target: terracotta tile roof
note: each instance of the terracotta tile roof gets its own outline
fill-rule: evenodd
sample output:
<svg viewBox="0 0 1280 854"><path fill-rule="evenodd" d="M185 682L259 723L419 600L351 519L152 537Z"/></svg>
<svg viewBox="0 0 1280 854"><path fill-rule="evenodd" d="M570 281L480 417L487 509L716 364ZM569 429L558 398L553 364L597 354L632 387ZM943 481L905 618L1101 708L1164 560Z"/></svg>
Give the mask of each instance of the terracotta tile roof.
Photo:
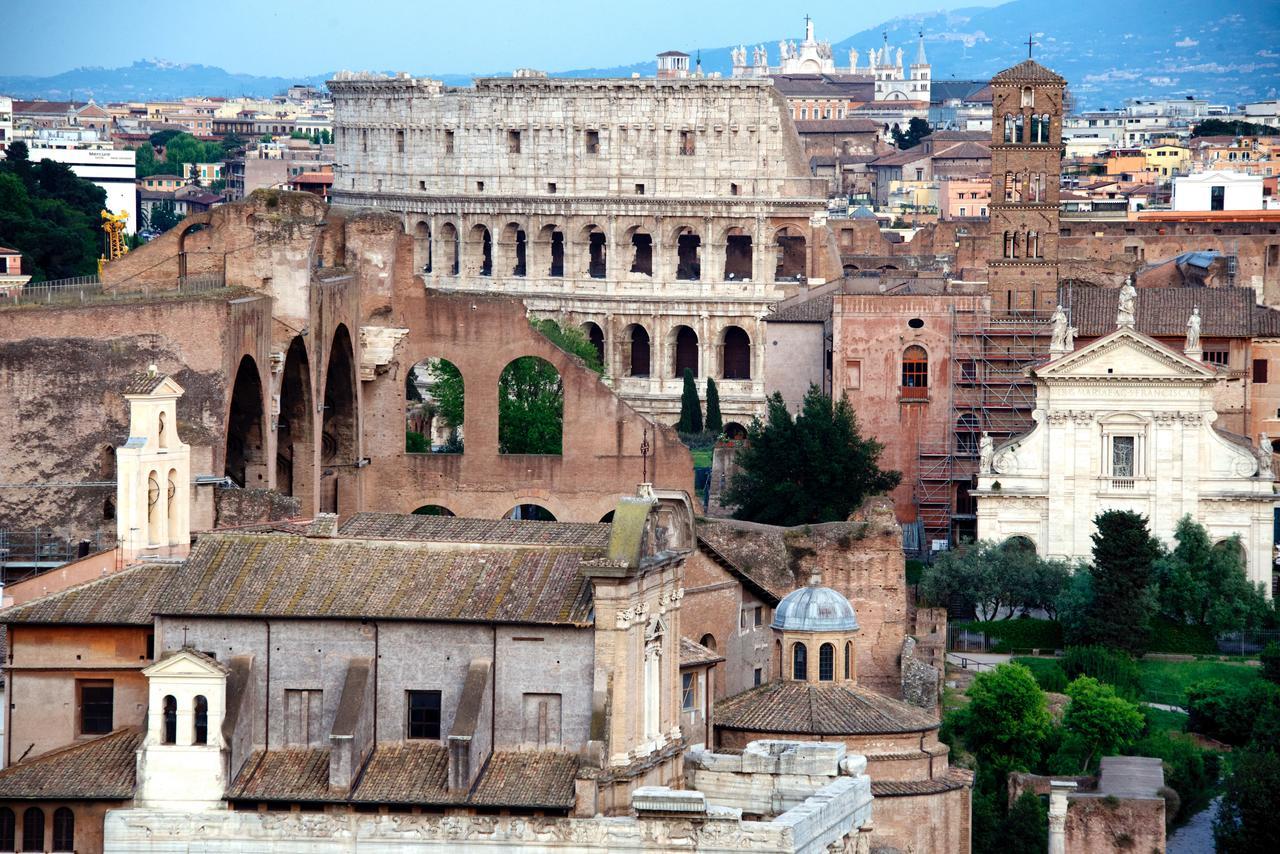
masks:
<svg viewBox="0 0 1280 854"><path fill-rule="evenodd" d="M339 529L340 536L355 538L469 543L576 546L607 548L611 527L608 523L576 523L502 519L498 520L454 517L365 512L356 514L344 522Z"/></svg>
<svg viewBox="0 0 1280 854"><path fill-rule="evenodd" d="M154 374L147 371L139 371L131 374L127 377L121 393L126 394L150 394L166 379L166 375L158 371Z"/></svg>
<svg viewBox="0 0 1280 854"><path fill-rule="evenodd" d="M715 709L715 726L744 731L802 735L844 735L918 732L937 728L940 724L928 711L847 683L810 683L785 680L766 684L718 702Z"/></svg>
<svg viewBox="0 0 1280 854"><path fill-rule="evenodd" d="M1280 329L1280 312L1257 305L1255 292L1250 288L1228 287L1174 287L1170 288L1138 288L1135 313L1138 332L1151 336L1185 336L1187 320L1193 307L1199 306L1202 319L1202 337L1249 337L1273 334ZM1114 331L1118 296L1118 288L1072 287L1066 296L1070 301L1072 322L1081 337L1098 337Z"/></svg>
<svg viewBox="0 0 1280 854"><path fill-rule="evenodd" d="M470 792L451 792L448 788L447 750L440 742L379 742L350 795L330 791L328 777L330 753L328 748L296 747L253 752L227 791L228 800L337 802L432 805L479 805L496 807L570 809L575 801L575 779L580 764L576 755L554 751L501 751L493 753Z"/></svg>
<svg viewBox="0 0 1280 854"><path fill-rule="evenodd" d="M710 649L686 637L680 637L680 654L679 667L701 666L724 661L724 657L719 655Z"/></svg>
<svg viewBox="0 0 1280 854"><path fill-rule="evenodd" d="M821 297L816 297L779 308L772 313L765 316L766 322L784 322L791 323L814 322L824 322L831 319L833 297L829 295Z"/></svg>
<svg viewBox="0 0 1280 854"><path fill-rule="evenodd" d="M172 584L178 569L177 565L140 564L112 575L75 586L30 602L0 611L0 622L13 624L41 623L131 625L151 625L156 603L167 588Z"/></svg>
<svg viewBox="0 0 1280 854"><path fill-rule="evenodd" d="M570 809L575 803L575 779L579 766L578 756L569 753L544 751L495 752L471 793L469 803L478 805L534 808L538 807Z"/></svg>
<svg viewBox="0 0 1280 854"><path fill-rule="evenodd" d="M136 779L136 751L141 742L143 732L136 728L123 728L98 738L59 749L0 771L0 799L62 800L81 799L104 800L132 800Z"/></svg>
<svg viewBox="0 0 1280 854"><path fill-rule="evenodd" d="M940 150L936 147L933 155L934 159L989 159L991 155L989 146L980 142L970 141L962 141L948 145Z"/></svg>
<svg viewBox="0 0 1280 854"><path fill-rule="evenodd" d="M872 780L871 789L874 797L897 797L917 795L937 794L962 788L972 785L973 777L972 772L957 768L949 768L946 773L930 780L906 781L882 781Z"/></svg>
<svg viewBox="0 0 1280 854"><path fill-rule="evenodd" d="M370 618L590 625L591 586L578 570L582 560L596 551L540 548L479 550L472 548L445 549L400 542L372 542L275 534L211 533L200 538L154 612L172 615Z"/></svg>
<svg viewBox="0 0 1280 854"><path fill-rule="evenodd" d="M991 78L991 83L1013 83L1034 82L1065 84L1065 79L1054 72L1031 59L1027 59L1018 64L995 75Z"/></svg>

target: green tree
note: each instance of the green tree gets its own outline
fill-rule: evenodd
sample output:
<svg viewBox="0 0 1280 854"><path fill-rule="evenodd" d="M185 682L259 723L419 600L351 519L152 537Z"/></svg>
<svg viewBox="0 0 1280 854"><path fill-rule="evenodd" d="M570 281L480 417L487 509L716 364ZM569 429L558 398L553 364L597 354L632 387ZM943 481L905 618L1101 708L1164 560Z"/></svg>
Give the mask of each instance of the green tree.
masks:
<svg viewBox="0 0 1280 854"><path fill-rule="evenodd" d="M1176 622L1210 627L1216 633L1239 630L1258 623L1265 618L1268 607L1262 591L1248 582L1238 536L1217 547L1211 544L1206 529L1188 515L1178 521L1174 535L1177 544L1173 550L1155 562L1155 574L1160 608L1163 614Z"/></svg>
<svg viewBox="0 0 1280 854"><path fill-rule="evenodd" d="M164 200L152 205L148 221L149 227L154 231L162 233L172 228L185 218L176 212L174 202L170 200Z"/></svg>
<svg viewBox="0 0 1280 854"><path fill-rule="evenodd" d="M1093 535L1093 562L1090 568L1093 594L1086 623L1089 642L1122 649L1137 654L1145 650L1155 606L1153 583L1153 563L1161 554L1159 543L1149 534L1146 518L1132 511L1109 510L1094 517L1096 531Z"/></svg>
<svg viewBox="0 0 1280 854"><path fill-rule="evenodd" d="M505 454L560 454L562 450L563 403L563 385L557 369L548 362L537 357L527 356L515 359L503 370L499 382L499 452Z"/></svg>
<svg viewBox="0 0 1280 854"><path fill-rule="evenodd" d="M908 124L907 130L903 132L897 124L894 125L892 133L895 146L901 149L907 149L916 146L921 140L932 132L926 120L918 117L913 117Z"/></svg>
<svg viewBox="0 0 1280 854"><path fill-rule="evenodd" d="M991 671L980 673L975 677L968 691L970 703L960 710L960 728L964 734L965 743L979 761L994 772L1001 773L1016 770L1030 770L1037 765L1052 728L1052 721L1044 694L1029 669L1019 664L1001 664Z"/></svg>
<svg viewBox="0 0 1280 854"><path fill-rule="evenodd" d="M900 472L880 470L878 463L883 447L877 441L860 436L854 412L845 397L835 402L811 384L799 415L793 418L779 392L768 398L766 420L754 419L748 429L746 446L737 454L738 471L725 495L726 504L735 507L735 518L785 526L844 520L869 496L895 488L901 480Z"/></svg>
<svg viewBox="0 0 1280 854"><path fill-rule="evenodd" d="M465 393L462 376L459 370L451 361L444 359L435 359L429 364L428 375L431 386L431 394L437 408L437 416L455 438L464 421Z"/></svg>
<svg viewBox="0 0 1280 854"><path fill-rule="evenodd" d="M274 141L274 137L269 133L263 133L259 139L259 142L264 143L271 143Z"/></svg>
<svg viewBox="0 0 1280 854"><path fill-rule="evenodd" d="M1249 750L1232 752L1218 814L1214 822L1215 849L1222 854L1268 854L1280 850L1280 822L1276 821L1277 794L1280 790L1280 754L1272 750Z"/></svg>
<svg viewBox="0 0 1280 854"><path fill-rule="evenodd" d="M677 425L677 431L683 433L701 433L703 429L703 418L693 373L690 368L685 368L683 376L683 388L679 421Z"/></svg>
<svg viewBox="0 0 1280 854"><path fill-rule="evenodd" d="M228 134L221 139L220 145L224 153L228 155L246 147L246 143L244 139L235 134Z"/></svg>
<svg viewBox="0 0 1280 854"><path fill-rule="evenodd" d="M144 178L159 173L159 163L156 159L153 147L147 142L135 148L135 173L137 178Z"/></svg>
<svg viewBox="0 0 1280 854"><path fill-rule="evenodd" d="M174 130L170 129L156 132L151 134L149 138L150 144L156 148L164 148L171 139L182 134L182 131Z"/></svg>
<svg viewBox="0 0 1280 854"><path fill-rule="evenodd" d="M1192 138L1207 136L1270 136L1275 134L1274 129L1266 125L1239 120L1207 119L1194 126L1191 134Z"/></svg>
<svg viewBox="0 0 1280 854"><path fill-rule="evenodd" d="M1259 656L1261 664L1261 674L1263 678L1273 683L1280 684L1280 645L1273 641L1268 643Z"/></svg>
<svg viewBox="0 0 1280 854"><path fill-rule="evenodd" d="M718 436L723 431L724 425L719 403L718 389L713 378L708 377L706 387L706 411L705 430Z"/></svg>
<svg viewBox="0 0 1280 854"><path fill-rule="evenodd" d="M1010 808L1009 813L1004 825L998 850L1012 854L1040 854L1047 851L1048 835L1048 822L1047 807L1033 791L1027 790L1022 793Z"/></svg>
<svg viewBox="0 0 1280 854"><path fill-rule="evenodd" d="M1063 719L1063 727L1068 734L1077 738L1084 749L1084 771L1091 767L1095 757L1115 754L1132 744L1142 734L1144 719L1137 705L1118 696L1113 687L1088 676L1081 676L1069 684L1066 692L1071 699Z"/></svg>
<svg viewBox="0 0 1280 854"><path fill-rule="evenodd" d="M332 135L330 130L326 129L320 132L320 140L321 144L332 144Z"/></svg>
<svg viewBox="0 0 1280 854"><path fill-rule="evenodd" d="M106 205L106 193L94 184L75 175L68 166L48 160L31 163L25 143L15 142L8 146L5 159L0 162L0 243L24 253L24 269L37 281L90 274L96 271L96 261L103 247L99 213Z"/></svg>
<svg viewBox="0 0 1280 854"><path fill-rule="evenodd" d="M1064 561L1041 559L1033 548L1027 548L1018 541L1011 540L1001 544L981 540L960 549L944 552L926 569L920 585L921 595L928 601L941 604L956 598L975 611L979 619L985 621L1043 608L1052 612L1058 597L1069 581L1070 569Z"/></svg>
<svg viewBox="0 0 1280 854"><path fill-rule="evenodd" d="M589 368L599 374L604 374L604 367L596 348L581 329L574 327L562 327L554 320L550 318L532 321L533 327L550 340L560 349L583 360Z"/></svg>

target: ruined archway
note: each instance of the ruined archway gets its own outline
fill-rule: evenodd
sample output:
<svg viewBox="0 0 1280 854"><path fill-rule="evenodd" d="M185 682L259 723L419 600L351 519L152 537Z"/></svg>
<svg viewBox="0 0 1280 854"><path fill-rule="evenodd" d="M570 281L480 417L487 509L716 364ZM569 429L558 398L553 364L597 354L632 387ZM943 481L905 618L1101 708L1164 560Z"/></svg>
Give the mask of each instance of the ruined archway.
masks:
<svg viewBox="0 0 1280 854"><path fill-rule="evenodd" d="M227 434L224 473L242 487L265 487L267 483L267 472L264 448L264 418L263 389L257 365L251 356L245 355L239 363L233 387L226 428Z"/></svg>
<svg viewBox="0 0 1280 854"><path fill-rule="evenodd" d="M805 278L807 267L807 246L805 237L792 227L784 227L776 233L776 254L775 281L799 281Z"/></svg>
<svg viewBox="0 0 1280 854"><path fill-rule="evenodd" d="M432 269L432 256L431 227L427 221L419 221L416 225L413 232L414 246L415 269L423 272L430 273Z"/></svg>
<svg viewBox="0 0 1280 854"><path fill-rule="evenodd" d="M724 278L727 281L748 280L752 278L754 259L752 238L741 229L735 227L728 231L725 238L725 265Z"/></svg>
<svg viewBox="0 0 1280 854"><path fill-rule="evenodd" d="M492 234L487 226L479 224L472 227L468 237L466 250L468 275L490 277L493 272L493 249Z"/></svg>
<svg viewBox="0 0 1280 854"><path fill-rule="evenodd" d="M741 424L737 422L729 422L724 425L723 432L726 438L732 440L741 440L746 438L747 434L746 428Z"/></svg>
<svg viewBox="0 0 1280 854"><path fill-rule="evenodd" d="M585 277L600 279L605 278L607 273L607 256L606 235L599 226L592 224L584 227L581 232L580 240L585 253L584 259L585 263Z"/></svg>
<svg viewBox="0 0 1280 854"><path fill-rule="evenodd" d="M673 330L673 377L678 378L682 377L686 369L690 370L695 378L699 375L699 343L697 333L688 326L682 325Z"/></svg>
<svg viewBox="0 0 1280 854"><path fill-rule="evenodd" d="M648 377L650 373L650 337L647 330L639 324L633 324L628 326L624 332L624 372L627 376L638 377Z"/></svg>
<svg viewBox="0 0 1280 854"><path fill-rule="evenodd" d="M276 487L279 491L299 498L301 507L310 508L313 504L315 476L314 465L314 441L313 400L309 362L305 346L301 337L294 337L287 352L281 377L279 414L277 424Z"/></svg>
<svg viewBox="0 0 1280 854"><path fill-rule="evenodd" d="M722 378L727 379L751 379L751 355L750 338L744 330L737 326L727 326L724 332L722 346Z"/></svg>
<svg viewBox="0 0 1280 854"><path fill-rule="evenodd" d="M440 227L440 242L443 258L443 271L446 275L457 276L460 271L460 240L457 229L453 223L447 222Z"/></svg>
<svg viewBox="0 0 1280 854"><path fill-rule="evenodd" d="M594 322L588 321L581 325L582 330L597 353L602 365L607 365L605 357L605 342L604 333L601 327Z"/></svg>
<svg viewBox="0 0 1280 854"><path fill-rule="evenodd" d="M341 508L346 513L354 509L358 447L354 353L351 338L346 326L340 324L335 331L330 351L324 386L324 416L322 432L322 472L320 503L322 512L338 513Z"/></svg>
<svg viewBox="0 0 1280 854"><path fill-rule="evenodd" d="M500 375L498 392L499 454L527 454L558 455L562 454L564 396L562 380L555 366L543 359L533 356L521 356L509 362Z"/></svg>
<svg viewBox="0 0 1280 854"><path fill-rule="evenodd" d="M462 453L464 448L465 383L460 370L449 360L437 358L426 358L409 368L405 383L406 403L405 410L406 426L405 451L410 454L433 453Z"/></svg>

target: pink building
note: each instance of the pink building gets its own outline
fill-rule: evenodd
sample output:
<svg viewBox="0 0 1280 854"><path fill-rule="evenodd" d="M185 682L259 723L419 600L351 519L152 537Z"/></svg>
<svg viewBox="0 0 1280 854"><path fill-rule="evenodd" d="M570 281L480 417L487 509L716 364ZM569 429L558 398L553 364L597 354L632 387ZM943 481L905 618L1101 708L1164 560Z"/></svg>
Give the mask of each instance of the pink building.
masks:
<svg viewBox="0 0 1280 854"><path fill-rule="evenodd" d="M944 178L939 183L939 211L940 219L945 220L987 218L990 198L990 176L979 176L972 178Z"/></svg>

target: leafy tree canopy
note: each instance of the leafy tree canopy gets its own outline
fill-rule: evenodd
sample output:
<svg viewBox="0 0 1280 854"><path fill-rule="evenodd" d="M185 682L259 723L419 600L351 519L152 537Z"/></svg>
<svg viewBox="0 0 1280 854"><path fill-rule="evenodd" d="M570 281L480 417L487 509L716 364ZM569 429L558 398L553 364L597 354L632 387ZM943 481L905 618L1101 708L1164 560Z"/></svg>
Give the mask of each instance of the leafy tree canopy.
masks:
<svg viewBox="0 0 1280 854"><path fill-rule="evenodd" d="M1241 120L1224 120L1215 118L1205 120L1194 126L1191 134L1192 138L1207 136L1270 136L1275 134L1275 129L1263 124L1252 123Z"/></svg>
<svg viewBox="0 0 1280 854"><path fill-rule="evenodd" d="M966 744L980 762L1002 772L1033 769L1039 762L1043 747L1051 732L1052 724L1044 693L1029 670L1021 664L1001 664L993 670L977 674L968 691L970 702L961 712Z"/></svg>
<svg viewBox="0 0 1280 854"><path fill-rule="evenodd" d="M878 464L883 445L860 435L853 411L846 398L834 402L811 384L798 416L792 416L779 392L768 398L766 420L754 419L747 431L747 444L737 455L738 471L724 497L727 504L736 508L734 518L787 526L845 520L868 496L893 489L901 480L900 472L880 470Z"/></svg>
<svg viewBox="0 0 1280 854"><path fill-rule="evenodd" d="M1280 821L1276 820L1277 794L1280 790L1280 754L1273 750L1251 750L1233 752L1218 813L1214 823L1215 850L1223 854L1266 854L1280 850Z"/></svg>
<svg viewBox="0 0 1280 854"><path fill-rule="evenodd" d="M1067 694L1072 698L1063 719L1063 726L1067 734L1077 739L1084 749L1084 771L1091 767L1094 758L1117 753L1130 745L1141 735L1145 721L1137 705L1118 696L1113 687L1088 676L1080 676L1068 685Z"/></svg>
<svg viewBox="0 0 1280 854"><path fill-rule="evenodd" d="M1065 561L1041 559L1034 550L1014 540L999 544L988 540L970 544L963 549L944 552L926 570L920 584L920 594L929 602L944 604L957 597L967 606L974 609L979 619L985 621L1042 608L1054 616L1057 598L1070 582L1071 568Z"/></svg>
<svg viewBox="0 0 1280 854"><path fill-rule="evenodd" d="M1211 627L1215 633L1239 630L1265 619L1268 605L1262 591L1249 583L1243 562L1239 539L1235 538L1215 547L1211 545L1206 529L1188 515L1178 522L1174 535L1177 544L1173 550L1156 561L1155 570L1160 610L1173 621Z"/></svg>
<svg viewBox="0 0 1280 854"><path fill-rule="evenodd" d="M69 166L48 160L31 163L26 144L19 141L8 145L5 159L0 162L0 243L19 250L24 256L24 269L32 274L34 281L93 274L101 248L100 211L106 207L106 192L89 181L77 177Z"/></svg>
<svg viewBox="0 0 1280 854"><path fill-rule="evenodd" d="M927 120L917 117L912 117L908 125L907 129L904 133L896 123L893 128L892 133L895 146L901 149L907 149L916 146L921 140L932 132Z"/></svg>
<svg viewBox="0 0 1280 854"><path fill-rule="evenodd" d="M561 327L553 318L532 321L533 327L561 349L583 360L589 368L599 374L604 374L604 367L599 354L587 336L581 329L574 327Z"/></svg>
<svg viewBox="0 0 1280 854"><path fill-rule="evenodd" d="M504 370L499 381L499 452L506 454L560 454L562 450L563 403L563 385L557 369L548 362L538 357L527 356L514 359Z"/></svg>

